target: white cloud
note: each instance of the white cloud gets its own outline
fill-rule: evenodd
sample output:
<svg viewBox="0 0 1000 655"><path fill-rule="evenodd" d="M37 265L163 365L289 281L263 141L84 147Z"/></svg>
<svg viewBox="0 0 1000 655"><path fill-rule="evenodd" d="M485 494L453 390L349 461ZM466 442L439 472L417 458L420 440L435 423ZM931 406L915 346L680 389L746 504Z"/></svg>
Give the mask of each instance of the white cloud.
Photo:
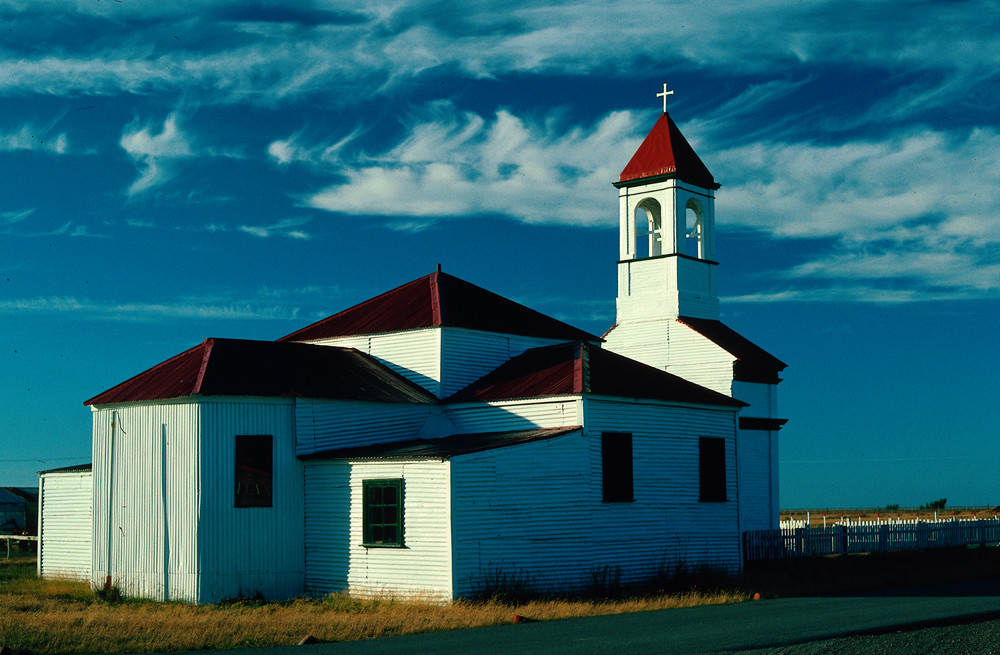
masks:
<svg viewBox="0 0 1000 655"><path fill-rule="evenodd" d="M33 208L24 210L5 212L0 212L0 224L5 225L12 225L22 221L37 211Z"/></svg>
<svg viewBox="0 0 1000 655"><path fill-rule="evenodd" d="M128 302L118 303L97 301L85 298L49 296L20 299L0 300L0 311L34 312L38 313L77 314L85 318L105 320L145 320L178 319L292 320L298 318L298 308L279 305L270 305L254 302L221 302L216 305L193 301L155 303L145 302Z"/></svg>
<svg viewBox="0 0 1000 655"><path fill-rule="evenodd" d="M135 196L168 182L175 177L183 161L199 157L220 157L239 158L243 155L237 150L223 150L198 144L184 128L177 112L172 112L166 117L157 134L155 126L134 121L124 128L119 144L134 162L139 170L139 176L129 187L126 194ZM188 201L197 201L200 192L193 190L188 193ZM225 197L208 199L213 202L226 201Z"/></svg>
<svg viewBox="0 0 1000 655"><path fill-rule="evenodd" d="M298 228L308 221L304 219L284 219L274 224L266 226L256 226L242 225L238 228L241 232L262 238L268 238L274 236L281 236L294 239L305 240L311 238L308 233Z"/></svg>
<svg viewBox="0 0 1000 655"><path fill-rule="evenodd" d="M717 194L718 229L749 228L782 239L824 240L835 246L811 246L812 257L788 270L773 273L779 278L820 281L851 280L866 299L927 299L938 293L1000 295L1000 170L988 165L1000 149L1000 133L986 128L958 133L911 130L876 139L827 144L763 141L713 152L707 162L723 186ZM341 213L389 217L389 226L402 230L422 230L443 218L496 213L527 223L613 226L617 219L611 185L639 143L638 118L627 112L611 113L590 126L565 125L555 114L532 121L502 110L489 120L471 113L458 113L447 103L438 103L410 127L399 143L377 156L361 156L353 165L332 168L343 180L306 198L308 206ZM294 139L295 160L316 161L319 150ZM918 292L874 291L876 280L887 288L903 282ZM810 297L838 298L840 293L816 293Z"/></svg>
<svg viewBox="0 0 1000 655"><path fill-rule="evenodd" d="M673 69L721 69L732 75L767 75L801 65L933 73L883 108L894 113L949 106L957 98L992 98L989 81L1000 64L1000 16L991 2L933 3L911 0L856 3L786 0L746 3L730 3L678 0L667 7L660 0L637 0L625 8L616 0L590 0L574 3L501 3L398 0L357 5L351 17L317 8L299 9L282 21L251 17L241 3L213 3L212 9L199 5L195 20L190 3L32 3L35 11L17 11L24 27L16 33L31 34L30 21L45 25L71 23L81 12L105 18L110 30L94 43L39 56L33 41L0 57L0 90L17 93L82 94L147 93L167 89L198 93L204 101L234 102L249 99L268 104L321 91L348 105L363 90L395 88L438 68L477 78L526 73L581 75L648 67L650 62ZM129 30L119 30L122 20L129 20Z"/></svg>
<svg viewBox="0 0 1000 655"><path fill-rule="evenodd" d="M29 124L25 124L15 132L0 133L0 151L36 150L56 154L66 154L69 150L69 142L66 133L50 135L50 129Z"/></svg>
<svg viewBox="0 0 1000 655"><path fill-rule="evenodd" d="M274 141L267 146L267 154L277 165L286 165L294 163L303 163L318 166L329 166L341 163L341 151L361 133L361 129L357 129L346 136L333 142L322 142L307 144L303 143L305 139L303 132L297 132L286 139Z"/></svg>
<svg viewBox="0 0 1000 655"><path fill-rule="evenodd" d="M782 238L832 239L836 245L783 273L790 278L906 281L911 287L1000 296L1000 170L989 164L1000 149L1000 132L977 128L964 134L918 131L872 140L830 145L763 142L714 153L716 179L740 180L733 187L725 186L717 193L717 221L719 225L743 225Z"/></svg>
<svg viewBox="0 0 1000 655"><path fill-rule="evenodd" d="M141 126L135 121L125 128L120 141L120 145L136 163L140 170L140 176L129 186L128 195L133 196L169 181L175 174L177 160L194 156L194 152L190 139L180 128L176 113L171 113L165 120L159 133L155 135L151 126Z"/></svg>
<svg viewBox="0 0 1000 655"><path fill-rule="evenodd" d="M418 226L438 218L493 213L509 216L528 223L565 223L581 225L614 225L617 217L594 207L607 206L612 194L607 184L618 177L620 162L626 162L639 141L634 129L637 120L628 112L614 112L588 128L565 126L553 115L540 122L528 121L501 109L490 121L471 113L456 113L448 103L437 103L426 118L411 127L404 141L376 158L363 159L340 171L347 181L329 187L309 197L306 202L311 207L344 213L419 218Z"/></svg>

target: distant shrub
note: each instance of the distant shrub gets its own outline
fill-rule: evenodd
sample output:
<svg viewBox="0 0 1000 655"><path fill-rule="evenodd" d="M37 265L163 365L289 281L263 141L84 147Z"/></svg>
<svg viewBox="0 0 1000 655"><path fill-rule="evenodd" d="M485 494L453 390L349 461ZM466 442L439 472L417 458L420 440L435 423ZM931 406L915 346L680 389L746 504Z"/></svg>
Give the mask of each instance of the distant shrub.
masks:
<svg viewBox="0 0 1000 655"><path fill-rule="evenodd" d="M937 500L932 501L920 506L920 509L933 510L941 510L945 509L947 498L941 498Z"/></svg>
<svg viewBox="0 0 1000 655"><path fill-rule="evenodd" d="M898 505L900 504L888 504L884 507L886 511L898 511L900 506Z"/></svg>

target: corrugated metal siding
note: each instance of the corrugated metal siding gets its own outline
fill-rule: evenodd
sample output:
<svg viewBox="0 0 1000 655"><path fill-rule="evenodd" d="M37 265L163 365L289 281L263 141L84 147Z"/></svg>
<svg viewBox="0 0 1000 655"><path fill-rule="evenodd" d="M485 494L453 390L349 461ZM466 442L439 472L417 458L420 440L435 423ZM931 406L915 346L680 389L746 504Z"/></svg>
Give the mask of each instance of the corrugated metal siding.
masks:
<svg viewBox="0 0 1000 655"><path fill-rule="evenodd" d="M606 337L606 341L603 347L608 350L636 360L662 370L666 370L669 360L669 344L665 321L661 320L634 322L616 326Z"/></svg>
<svg viewBox="0 0 1000 655"><path fill-rule="evenodd" d="M732 391L734 357L711 341L691 328L676 321L669 321L668 327L669 361L667 371L718 392L730 395Z"/></svg>
<svg viewBox="0 0 1000 655"><path fill-rule="evenodd" d="M37 564L38 575L42 578L69 578L89 581L91 577L92 553L93 482L91 472L48 473L40 476L39 510L40 514L39 533L40 537Z"/></svg>
<svg viewBox="0 0 1000 655"><path fill-rule="evenodd" d="M354 595L414 597L443 600L452 598L450 518L450 464L440 461L384 462L311 461L306 463L306 588L313 595L345 590ZM400 478L404 479L404 548L367 548L362 545L362 480Z"/></svg>
<svg viewBox="0 0 1000 655"><path fill-rule="evenodd" d="M439 410L435 405L419 404L399 404L299 399L296 403L295 414L297 433L297 454L302 455L329 449L365 445L373 443L399 440L417 437L430 416Z"/></svg>
<svg viewBox="0 0 1000 655"><path fill-rule="evenodd" d="M609 504L601 505L604 512L627 511L620 519L626 524L648 526L650 539L644 537L637 542L634 535L625 535L614 541L608 540L603 556L608 563L620 557L634 558L634 567L653 560L666 567L705 565L727 571L738 571L741 566L740 526L738 520L738 487L735 413L730 411L622 403L589 399L584 407L588 434L597 434L601 431L620 431L633 433L634 479L636 502L631 509ZM725 438L727 502L699 502L699 437ZM600 481L599 443L593 445L592 472L595 480Z"/></svg>
<svg viewBox="0 0 1000 655"><path fill-rule="evenodd" d="M167 401L160 403L145 403L95 409L93 413L94 543L92 583L101 587L108 576L127 596L198 601L198 564L196 547L201 489L197 474L200 466L198 406L193 403ZM111 428L116 416L114 434Z"/></svg>
<svg viewBox="0 0 1000 655"><path fill-rule="evenodd" d="M501 577L525 582L541 590L570 591L587 587L602 570L619 570L622 583L640 582L662 572L672 572L679 566L706 566L734 572L741 568L741 546L738 516L734 412L598 400L586 400L586 432L542 442L457 457L452 460L455 583L457 595L470 595ZM632 432L635 503L603 503L600 431ZM704 436L726 439L727 503L699 503L698 438Z"/></svg>
<svg viewBox="0 0 1000 655"><path fill-rule="evenodd" d="M734 381L732 386L734 397L751 405L741 410L741 417L777 418L777 385L774 384Z"/></svg>
<svg viewBox="0 0 1000 655"><path fill-rule="evenodd" d="M581 589L589 583L594 564L594 546L601 539L600 522L593 515L600 501L600 478L596 481L598 497L594 498L595 482L590 479L590 439L577 433L550 440L456 457L452 461L453 562L456 597L480 594L506 581L513 584L525 583L537 590L571 591Z"/></svg>
<svg viewBox="0 0 1000 655"><path fill-rule="evenodd" d="M446 414L453 424L458 433L488 432L527 429L535 427L549 428L582 424L579 409L580 400L576 398L556 398L548 401L514 402L505 402L501 401L478 404L466 404L446 407Z"/></svg>
<svg viewBox="0 0 1000 655"><path fill-rule="evenodd" d="M442 396L446 397L460 390L505 362L531 348L550 345L562 342L555 340L477 331L457 328L442 328Z"/></svg>
<svg viewBox="0 0 1000 655"><path fill-rule="evenodd" d="M322 345L334 345L355 348L370 355L404 377L426 389L441 398L441 343L440 328L424 328L402 332L336 338L315 342Z"/></svg>
<svg viewBox="0 0 1000 655"><path fill-rule="evenodd" d="M253 597L259 594L270 599L287 598L302 594L304 574L302 463L296 458L293 403L289 401L252 401L232 399L227 401L203 402L201 409L201 510L199 527L198 554L201 565L197 602L206 603L239 596ZM273 435L273 472L272 507L234 508L235 435Z"/></svg>
<svg viewBox="0 0 1000 655"><path fill-rule="evenodd" d="M741 526L744 531L749 530L770 529L777 526L777 519L776 502L772 499L771 476L771 436L768 431L750 430L740 430L738 442L739 446L740 488L741 495L740 500Z"/></svg>
<svg viewBox="0 0 1000 655"><path fill-rule="evenodd" d="M715 294L714 284L716 266L707 262L682 258L677 258L677 270L678 288L682 290L686 296L699 296L704 298L709 303Z"/></svg>

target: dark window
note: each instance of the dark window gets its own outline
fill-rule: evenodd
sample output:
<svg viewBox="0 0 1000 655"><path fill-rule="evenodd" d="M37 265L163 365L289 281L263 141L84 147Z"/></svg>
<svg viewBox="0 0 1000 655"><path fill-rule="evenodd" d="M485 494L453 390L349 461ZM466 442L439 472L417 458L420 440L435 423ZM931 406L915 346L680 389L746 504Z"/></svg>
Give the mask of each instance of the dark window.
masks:
<svg viewBox="0 0 1000 655"><path fill-rule="evenodd" d="M235 442L235 490L234 507L272 507L273 460L272 435L237 435Z"/></svg>
<svg viewBox="0 0 1000 655"><path fill-rule="evenodd" d="M608 502L628 502L634 500L633 489L633 468L632 435L628 433L602 433L601 438L603 490L603 501Z"/></svg>
<svg viewBox="0 0 1000 655"><path fill-rule="evenodd" d="M699 443L700 500L706 502L721 502L727 500L726 485L725 439L720 438L701 437Z"/></svg>
<svg viewBox="0 0 1000 655"><path fill-rule="evenodd" d="M363 480L363 543L367 546L403 546L403 479L398 479Z"/></svg>

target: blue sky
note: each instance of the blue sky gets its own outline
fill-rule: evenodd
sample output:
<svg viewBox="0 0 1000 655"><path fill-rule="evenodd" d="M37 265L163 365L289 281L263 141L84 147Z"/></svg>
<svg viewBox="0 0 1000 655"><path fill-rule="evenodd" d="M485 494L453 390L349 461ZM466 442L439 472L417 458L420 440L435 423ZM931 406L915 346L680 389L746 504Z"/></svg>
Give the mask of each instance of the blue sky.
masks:
<svg viewBox="0 0 1000 655"><path fill-rule="evenodd" d="M655 94L668 82L671 114L721 185L716 204L723 320L789 364L780 390L782 507L912 505L947 496L950 504L1000 504L996 422L1000 305L1000 9L996 2L577 2L573 4L419 1L273 3L109 0L0 1L0 252L0 484L35 484L38 470L89 461L90 415L81 401L209 337L272 339L443 266L443 270L598 334L615 321L618 175L663 108Z"/></svg>

